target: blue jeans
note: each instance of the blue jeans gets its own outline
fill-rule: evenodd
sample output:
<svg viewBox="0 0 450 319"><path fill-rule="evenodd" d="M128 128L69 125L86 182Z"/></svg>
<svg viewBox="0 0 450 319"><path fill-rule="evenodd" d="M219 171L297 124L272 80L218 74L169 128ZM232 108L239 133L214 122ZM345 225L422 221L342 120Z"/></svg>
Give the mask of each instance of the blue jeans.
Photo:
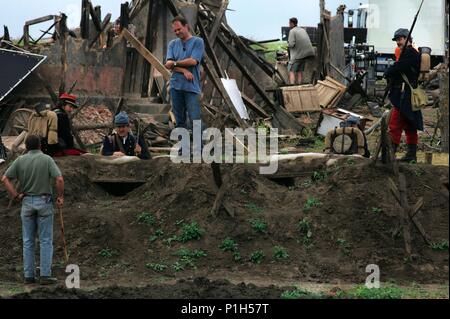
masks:
<svg viewBox="0 0 450 319"><path fill-rule="evenodd" d="M197 120L201 120L200 98L200 94L173 89L171 89L170 92L172 99L173 112L177 123L176 127L181 128L192 129L193 125L193 121ZM189 117L189 120L186 118Z"/></svg>
<svg viewBox="0 0 450 319"><path fill-rule="evenodd" d="M23 199L21 214L22 224L23 246L24 274L26 278L35 278L35 254L36 234L38 231L40 246L40 276L51 276L51 271L53 252L53 219L54 213L53 202L51 196L28 196Z"/></svg>

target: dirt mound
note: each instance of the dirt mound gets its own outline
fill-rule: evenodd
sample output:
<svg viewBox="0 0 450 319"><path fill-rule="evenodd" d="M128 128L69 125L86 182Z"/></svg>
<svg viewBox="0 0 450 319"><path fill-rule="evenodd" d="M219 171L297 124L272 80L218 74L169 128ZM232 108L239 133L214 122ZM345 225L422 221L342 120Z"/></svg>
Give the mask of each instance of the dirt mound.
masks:
<svg viewBox="0 0 450 319"><path fill-rule="evenodd" d="M238 285L234 285L225 280L219 280L211 281L205 278L197 278L192 281L180 280L174 285L154 285L136 288L114 286L110 287L100 288L92 291L74 290L70 290L63 288L58 288L48 289L42 288L31 291L33 292L15 295L12 299L279 299L284 290L275 286L265 287L258 287L254 285L242 283Z"/></svg>
<svg viewBox="0 0 450 319"><path fill-rule="evenodd" d="M426 245L418 233L413 231L414 259L405 259L403 238L397 230L400 223L397 214L398 208L387 186L390 173L385 167L376 167L347 160L330 167L316 168L293 177L272 180L259 174L253 166L221 166L224 175L233 168L230 188L224 199L235 210L235 218L222 209L216 218L210 214L217 193L210 165L174 165L167 158L128 164L119 169L125 178L136 177L147 180L144 185L121 197L113 196L91 181L92 168L86 159L68 158L57 160L65 175L67 188L65 214L66 236L69 247L71 262L80 266L83 286L98 286L108 282L134 284L162 282L167 280L202 276L252 282L252 278L267 278L267 283L304 281L332 283L345 282L358 284L365 282L367 265L376 264L380 266L382 281L433 283L448 283L448 199L442 192L442 178L448 178L448 168L418 165L402 166L401 170L407 175L409 202L414 203L423 196L425 204L418 218L436 245L432 248ZM1 212L0 218L0 280L19 281L22 275L19 206L11 210ZM55 273L64 279L59 229L55 223ZM297 164L293 161L280 166L281 172ZM6 207L7 199L0 199L0 207ZM146 296L145 288L141 293Z"/></svg>

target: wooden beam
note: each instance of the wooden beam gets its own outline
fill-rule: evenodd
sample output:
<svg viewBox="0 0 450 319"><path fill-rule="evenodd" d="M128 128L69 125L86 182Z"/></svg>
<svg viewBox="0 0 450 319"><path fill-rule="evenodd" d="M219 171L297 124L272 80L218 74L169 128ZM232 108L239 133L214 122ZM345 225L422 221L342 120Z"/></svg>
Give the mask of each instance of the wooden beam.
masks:
<svg viewBox="0 0 450 319"><path fill-rule="evenodd" d="M110 13L108 13L105 18L102 24L101 30L102 31L98 32L89 45L89 49L92 48L97 41L101 35L105 30L109 24L112 16Z"/></svg>
<svg viewBox="0 0 450 319"><path fill-rule="evenodd" d="M56 21L45 31L44 31L42 35L35 41L33 43L36 45L46 34L50 34L49 32L54 26L55 28L55 26L57 22Z"/></svg>
<svg viewBox="0 0 450 319"><path fill-rule="evenodd" d="M260 86L258 81L253 75L246 67L246 66L241 63L241 60L225 42L225 40L220 34L217 39L219 44L221 45L223 49L232 60L239 69L243 75L247 78L251 85L255 88L256 92L260 95L267 104L273 108L275 107L274 103L267 95L264 89Z"/></svg>
<svg viewBox="0 0 450 319"><path fill-rule="evenodd" d="M147 61L161 73L165 81L169 81L171 77L171 73L145 46L128 31L129 30L125 28L121 31L126 40L130 42L130 43Z"/></svg>
<svg viewBox="0 0 450 319"><path fill-rule="evenodd" d="M399 174L399 192L401 204L400 215L403 231L405 245L405 249L408 256L411 256L412 250L411 243L412 243L410 226L409 215L409 205L407 199L407 194L406 179L404 174Z"/></svg>
<svg viewBox="0 0 450 319"><path fill-rule="evenodd" d="M89 21L90 9L89 0L82 0L82 10L80 26L81 36L82 39L88 39L89 37Z"/></svg>
<svg viewBox="0 0 450 319"><path fill-rule="evenodd" d="M89 11L94 25L98 32L102 31L101 30L101 20L97 17L95 9L92 4L93 3L89 1Z"/></svg>
<svg viewBox="0 0 450 319"><path fill-rule="evenodd" d="M279 105L274 103L268 96L263 88L259 85L259 81L249 71L241 62L235 53L230 49L221 35L218 35L218 42L240 70L242 74L246 77L249 82L254 88L259 95L263 98L264 102L274 110L276 114L275 115L279 121L280 126L290 130L297 133L303 130L303 126L299 123L293 115L289 113L283 108Z"/></svg>
<svg viewBox="0 0 450 319"><path fill-rule="evenodd" d="M256 113L260 116L266 119L271 117L267 112L251 99L246 95L242 92L241 93L242 97L245 104L249 107Z"/></svg>
<svg viewBox="0 0 450 319"><path fill-rule="evenodd" d="M28 26L44 22L54 19L56 17L53 15L50 15L46 16L32 20L25 22L25 25Z"/></svg>
<svg viewBox="0 0 450 319"><path fill-rule="evenodd" d="M214 45L222 23L222 21L225 15L229 2L229 0L222 0L222 3L218 13L215 18L214 24L210 32L209 38L209 42L210 40L212 46Z"/></svg>
<svg viewBox="0 0 450 319"><path fill-rule="evenodd" d="M24 47L26 50L29 46L30 41L29 30L29 25L24 25L24 33L23 35Z"/></svg>
<svg viewBox="0 0 450 319"><path fill-rule="evenodd" d="M202 21L198 20L198 26L200 33L204 40L205 46L205 50L207 54L211 59L216 71L220 77L225 78L225 74L216 55L214 50L213 45L210 41L209 37L205 29L202 24Z"/></svg>

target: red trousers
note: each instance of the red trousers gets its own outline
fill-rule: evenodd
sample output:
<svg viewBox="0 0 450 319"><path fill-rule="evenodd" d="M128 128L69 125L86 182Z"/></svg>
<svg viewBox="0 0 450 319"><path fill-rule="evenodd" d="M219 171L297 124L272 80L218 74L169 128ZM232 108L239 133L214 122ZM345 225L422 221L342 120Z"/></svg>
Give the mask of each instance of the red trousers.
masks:
<svg viewBox="0 0 450 319"><path fill-rule="evenodd" d="M406 143L409 145L418 145L419 139L418 133L417 129L411 128L409 123L401 114L398 108L394 107L392 110L390 123L389 124L389 130L391 138L393 143L399 145L401 142L402 132L405 131L406 137Z"/></svg>

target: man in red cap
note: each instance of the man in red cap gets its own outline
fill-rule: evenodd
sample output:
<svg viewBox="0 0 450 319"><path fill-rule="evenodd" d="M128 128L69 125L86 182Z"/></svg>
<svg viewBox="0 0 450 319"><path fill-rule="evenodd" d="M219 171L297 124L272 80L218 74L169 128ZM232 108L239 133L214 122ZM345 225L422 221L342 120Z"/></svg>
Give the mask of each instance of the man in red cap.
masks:
<svg viewBox="0 0 450 319"><path fill-rule="evenodd" d="M61 153L61 155L81 155L79 154L67 154L67 150L74 150L74 138L72 133L70 120L69 116L78 106L76 102L76 96L68 93L63 93L59 98L60 102L57 109L55 109L58 119L58 138L59 150L61 151L54 155L57 156Z"/></svg>

